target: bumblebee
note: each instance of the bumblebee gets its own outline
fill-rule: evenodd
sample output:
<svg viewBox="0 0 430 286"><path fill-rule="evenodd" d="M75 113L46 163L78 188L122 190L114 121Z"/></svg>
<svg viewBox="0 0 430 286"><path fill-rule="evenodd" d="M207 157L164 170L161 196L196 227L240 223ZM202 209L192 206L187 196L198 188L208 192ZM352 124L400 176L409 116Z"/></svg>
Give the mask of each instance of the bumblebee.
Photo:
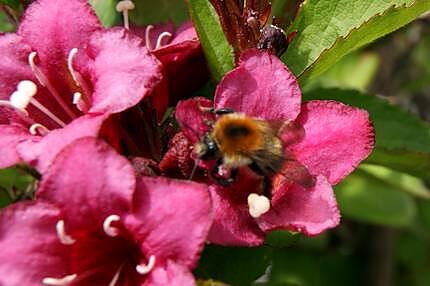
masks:
<svg viewBox="0 0 430 286"><path fill-rule="evenodd" d="M239 168L245 166L249 167L254 173L263 177L263 194L270 197L271 177L277 173L282 173L285 177L302 185L309 188L313 183L313 179L304 166L291 158L285 156L283 143L280 137L281 130L275 128L268 121L248 116L242 113L235 113L232 109L225 108L216 110L209 110L219 116L217 119L209 124L211 128L194 147L194 152L197 158L201 160L215 160L216 162L210 173L212 178L216 180L221 186L227 186L233 183L237 176ZM227 167L230 171L230 177L219 176L221 166ZM286 165L291 167L284 170Z"/></svg>

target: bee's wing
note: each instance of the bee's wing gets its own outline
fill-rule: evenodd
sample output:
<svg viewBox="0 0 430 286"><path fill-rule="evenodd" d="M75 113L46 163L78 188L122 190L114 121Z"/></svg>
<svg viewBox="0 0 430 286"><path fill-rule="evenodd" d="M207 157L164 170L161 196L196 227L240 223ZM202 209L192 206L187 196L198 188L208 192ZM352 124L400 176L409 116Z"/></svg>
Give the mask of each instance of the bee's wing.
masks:
<svg viewBox="0 0 430 286"><path fill-rule="evenodd" d="M280 173L287 181L294 182L307 189L311 188L315 186L315 177L312 175L310 173L304 165L297 161L293 159L287 159L284 163Z"/></svg>

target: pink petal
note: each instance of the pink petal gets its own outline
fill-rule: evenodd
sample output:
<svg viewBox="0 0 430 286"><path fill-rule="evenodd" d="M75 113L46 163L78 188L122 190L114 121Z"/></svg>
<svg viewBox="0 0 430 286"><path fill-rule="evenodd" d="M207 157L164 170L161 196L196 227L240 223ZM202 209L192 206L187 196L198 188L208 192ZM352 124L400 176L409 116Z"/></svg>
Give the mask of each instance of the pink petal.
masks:
<svg viewBox="0 0 430 286"><path fill-rule="evenodd" d="M107 112L116 113L135 105L151 92L162 79L161 66L159 62L144 46L141 39L125 30L117 28L105 32L95 33L91 40L90 45L87 51L90 57L94 59L92 70L95 81L95 90L92 96L93 101L90 112Z"/></svg>
<svg viewBox="0 0 430 286"><path fill-rule="evenodd" d="M208 239L210 242L222 245L245 246L256 246L261 245L264 241L265 236L263 232L258 226L255 220L250 216L247 203L247 198L238 199L234 197L235 193L250 191L248 187L239 184L236 188L233 186L229 188L222 188L218 186L211 186L211 193L214 209L214 221L211 228Z"/></svg>
<svg viewBox="0 0 430 286"><path fill-rule="evenodd" d="M214 100L216 108L231 108L238 112L243 112L250 116L257 117L268 120L278 120L283 121L290 120L294 120L300 112L301 94L296 78L277 57L268 53L255 50L250 50L245 52L241 56L239 66L225 75L217 88Z"/></svg>
<svg viewBox="0 0 430 286"><path fill-rule="evenodd" d="M196 285L194 278L188 268L169 260L164 267L155 267L150 273L148 278L142 286L167 286L165 285L174 286L192 286Z"/></svg>
<svg viewBox="0 0 430 286"><path fill-rule="evenodd" d="M286 229L292 231L296 231L303 232L308 235L316 235L330 228L337 226L340 220L340 216L335 197L331 186L323 176L319 176L313 189L305 189L297 185L289 187L282 187L276 191L272 201L272 208L268 213L259 218L259 225L264 231L268 231L278 229Z"/></svg>
<svg viewBox="0 0 430 286"><path fill-rule="evenodd" d="M91 7L86 0L40 0L29 6L20 25L18 32L33 49L37 51L41 66L47 70L54 69L57 73L62 71L59 67L66 68L66 62L68 54L72 48L81 48L88 40L91 34L102 27L97 17Z"/></svg>
<svg viewBox="0 0 430 286"><path fill-rule="evenodd" d="M27 61L28 55L31 51L31 48L25 44L22 38L15 34L9 33L7 34L0 35L0 48L1 52L0 59L0 100L8 100L10 96L16 89L19 82L25 79L34 79Z"/></svg>
<svg viewBox="0 0 430 286"><path fill-rule="evenodd" d="M56 224L60 217L60 211L52 205L46 203L40 202L21 202L11 206L0 212L0 285L5 286L14 286L18 285L35 286L42 285L42 279L46 277L51 277L60 278L70 274L68 270L69 255L66 246L62 245L57 237Z"/></svg>
<svg viewBox="0 0 430 286"><path fill-rule="evenodd" d="M194 266L203 247L212 221L212 210L210 198L207 190L207 186L189 181L182 181L160 177L156 178L142 177L138 180L137 189L134 199L133 215L128 216L126 220L126 226L143 248L143 252L147 255L154 255L159 262L171 259L176 262L190 267Z"/></svg>
<svg viewBox="0 0 430 286"><path fill-rule="evenodd" d="M169 44L170 45L181 43L185 41L199 41L196 30L195 29L191 20L189 20L181 24L181 25L176 31L172 40Z"/></svg>
<svg viewBox="0 0 430 286"><path fill-rule="evenodd" d="M120 216L131 207L132 196L135 188L135 180L133 168L125 158L117 154L112 148L102 141L88 137L76 140L63 149L57 156L43 176L38 192L38 199L46 199L62 209L66 224L71 231L76 228L93 230L101 228L104 220L109 216L114 214Z"/></svg>
<svg viewBox="0 0 430 286"><path fill-rule="evenodd" d="M0 169L9 167L19 163L23 161L16 149L17 144L23 141L32 137L27 129L17 125L0 125Z"/></svg>
<svg viewBox="0 0 430 286"><path fill-rule="evenodd" d="M294 154L297 160L304 164L313 175L323 174L331 184L336 184L356 168L358 164L370 154L373 148L374 142L374 131L367 112L363 110L345 105L341 103L333 101L311 101L303 104L302 111L297 120L297 122L305 128L305 136L303 141L289 148Z"/></svg>
<svg viewBox="0 0 430 286"><path fill-rule="evenodd" d="M21 157L28 163L36 167L40 173L44 173L56 156L66 145L79 138L90 136L97 137L103 122L106 119L107 115L84 115L73 121L65 127L61 129L55 129L43 137L35 137L31 140L24 141L17 146L17 149Z"/></svg>
<svg viewBox="0 0 430 286"><path fill-rule="evenodd" d="M213 121L214 117L208 112L202 111L201 107L206 108L212 108L213 106L211 101L205 98L201 97L190 99L179 102L176 108L175 115L181 129L187 137L189 137L194 142L198 141L202 135L208 131L209 127L206 121Z"/></svg>

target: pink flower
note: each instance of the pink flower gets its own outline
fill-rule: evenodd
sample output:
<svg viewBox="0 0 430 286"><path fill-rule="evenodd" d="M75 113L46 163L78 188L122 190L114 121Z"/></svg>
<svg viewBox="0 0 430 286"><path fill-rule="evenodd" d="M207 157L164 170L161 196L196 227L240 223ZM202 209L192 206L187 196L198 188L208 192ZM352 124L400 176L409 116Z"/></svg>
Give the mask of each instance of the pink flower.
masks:
<svg viewBox="0 0 430 286"><path fill-rule="evenodd" d="M163 94L169 96L162 101L161 96L153 97L157 99L158 113L163 115L166 105L175 105L179 100L189 96L209 79L209 72L207 68L205 58L195 29L191 21L187 21L175 30L173 23L153 25L149 25L145 27L132 26L131 31L143 39L147 47L162 63L168 92Z"/></svg>
<svg viewBox="0 0 430 286"><path fill-rule="evenodd" d="M127 160L102 141L89 137L76 140L62 150L44 175L35 202L19 202L0 212L0 284L4 286L27 285L108 285L112 286L167 285L194 285L194 279L190 271L195 265L208 233L211 221L211 202L205 185L164 178L143 177L135 179L134 170Z"/></svg>
<svg viewBox="0 0 430 286"><path fill-rule="evenodd" d="M23 160L37 166L38 170L44 170L57 152L74 139L85 136L97 136L101 131L102 124L109 114L121 112L135 105L152 92L162 79L161 64L146 48L141 39L120 28L106 30L102 28L96 16L87 2L83 0L40 0L30 5L16 34L5 34L0 36L0 47L2 54L0 65L0 128L2 153L0 157L0 168L7 167Z"/></svg>
<svg viewBox="0 0 430 286"><path fill-rule="evenodd" d="M202 113L201 107L230 108L237 112L272 122L293 122L301 132L283 133L281 138L286 154L298 163L286 164L281 173L300 173L299 168L305 167L315 180L312 187L305 188L279 174L272 178L272 197L269 203L266 197L261 196L261 178L254 175L246 168L242 169L236 182L229 187L225 188L211 182L210 190L215 210L215 219L208 238L212 242L227 245L260 245L264 240L265 232L277 229L283 229L302 232L308 235L316 235L339 224L340 217L332 187L355 169L358 164L369 155L373 147L373 129L367 112L335 101L312 101L300 104L301 94L297 81L278 58L268 53L250 50L242 54L238 67L227 74L217 87L213 105L208 99L197 99L180 102L175 115L183 131L189 139L187 145L192 146L208 129L204 117L209 115ZM164 167L169 166L169 162L164 161Z"/></svg>

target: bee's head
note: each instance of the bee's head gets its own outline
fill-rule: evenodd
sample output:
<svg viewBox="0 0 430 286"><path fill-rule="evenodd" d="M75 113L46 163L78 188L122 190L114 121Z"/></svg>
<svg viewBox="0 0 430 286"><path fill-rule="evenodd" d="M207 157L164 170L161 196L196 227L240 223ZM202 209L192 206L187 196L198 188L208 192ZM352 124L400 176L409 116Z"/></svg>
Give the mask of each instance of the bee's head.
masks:
<svg viewBox="0 0 430 286"><path fill-rule="evenodd" d="M211 137L209 134L206 134L201 141L195 144L194 148L194 152L197 158L199 159L206 160L215 159L218 153L218 147L216 143Z"/></svg>

